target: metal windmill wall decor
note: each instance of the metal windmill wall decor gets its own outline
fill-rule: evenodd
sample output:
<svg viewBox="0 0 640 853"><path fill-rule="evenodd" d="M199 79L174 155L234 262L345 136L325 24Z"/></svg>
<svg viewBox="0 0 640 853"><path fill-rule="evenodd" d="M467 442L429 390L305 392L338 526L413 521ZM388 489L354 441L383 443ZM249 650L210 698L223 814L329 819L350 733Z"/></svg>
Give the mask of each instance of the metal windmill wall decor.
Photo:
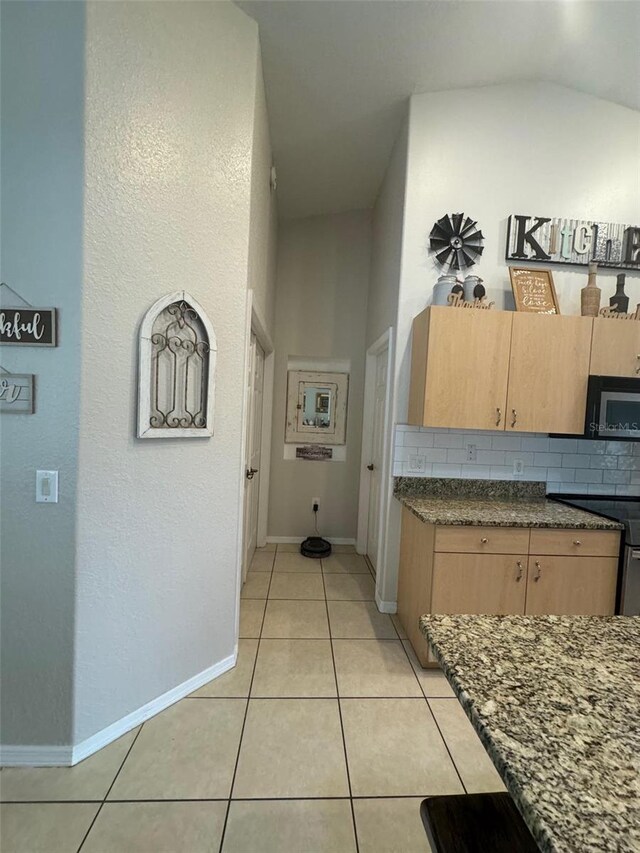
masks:
<svg viewBox="0 0 640 853"><path fill-rule="evenodd" d="M161 298L149 310L141 323L140 342L138 403L138 438L210 437L213 433L214 380L216 353L216 337L212 326L204 311L197 301L185 291L178 291Z"/></svg>
<svg viewBox="0 0 640 853"><path fill-rule="evenodd" d="M430 250L435 253L435 258L443 267L448 266L450 270L458 270L472 266L483 251L483 233L476 228L478 222L462 213L456 213L449 215L445 215L434 224L430 234Z"/></svg>

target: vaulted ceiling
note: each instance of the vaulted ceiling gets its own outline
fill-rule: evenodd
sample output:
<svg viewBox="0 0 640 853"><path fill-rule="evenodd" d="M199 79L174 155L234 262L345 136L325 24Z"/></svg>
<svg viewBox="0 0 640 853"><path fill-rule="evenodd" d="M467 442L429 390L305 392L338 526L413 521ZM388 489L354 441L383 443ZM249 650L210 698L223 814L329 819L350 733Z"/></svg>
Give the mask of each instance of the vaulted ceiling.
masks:
<svg viewBox="0 0 640 853"><path fill-rule="evenodd" d="M636 0L510 0L240 0L236 4L259 23L281 217L288 218L369 207L375 200L409 95L413 93L521 81L544 81L557 83L640 110L640 2ZM615 133L615 128L594 128L606 144L606 133Z"/></svg>

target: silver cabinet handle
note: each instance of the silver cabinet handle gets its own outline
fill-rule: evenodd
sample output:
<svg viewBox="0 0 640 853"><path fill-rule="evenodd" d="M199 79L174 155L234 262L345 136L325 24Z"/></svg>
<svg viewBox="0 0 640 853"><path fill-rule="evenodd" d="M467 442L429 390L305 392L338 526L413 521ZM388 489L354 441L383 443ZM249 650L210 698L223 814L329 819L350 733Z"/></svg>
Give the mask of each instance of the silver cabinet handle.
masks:
<svg viewBox="0 0 640 853"><path fill-rule="evenodd" d="M512 413L513 417L511 425L511 427L515 427L515 426L517 422L517 411L514 409L512 409Z"/></svg>
<svg viewBox="0 0 640 853"><path fill-rule="evenodd" d="M499 426L501 422L502 417L502 413L500 408L498 406L496 409L496 426ZM638 371L640 371L640 367L639 366Z"/></svg>
<svg viewBox="0 0 640 853"><path fill-rule="evenodd" d="M486 537L482 537L481 539L481 543L484 544L488 543L488 538Z"/></svg>
<svg viewBox="0 0 640 853"><path fill-rule="evenodd" d="M541 566L539 561L535 561L535 565L537 570L537 572L533 579L535 583L540 580L541 576Z"/></svg>
<svg viewBox="0 0 640 853"><path fill-rule="evenodd" d="M577 540L573 540L573 544L576 546L580 546L582 544L581 540L575 539Z"/></svg>
<svg viewBox="0 0 640 853"><path fill-rule="evenodd" d="M521 561L517 561L516 565L518 569L518 573L516 577L516 582L520 582L522 580L523 574L523 565Z"/></svg>

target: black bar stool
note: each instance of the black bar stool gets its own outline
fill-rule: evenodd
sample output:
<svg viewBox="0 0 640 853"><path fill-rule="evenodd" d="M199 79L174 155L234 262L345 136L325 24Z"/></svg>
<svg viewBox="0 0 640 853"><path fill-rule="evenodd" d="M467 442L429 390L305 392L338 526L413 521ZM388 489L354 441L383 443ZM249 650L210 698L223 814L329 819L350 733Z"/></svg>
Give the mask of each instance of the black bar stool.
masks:
<svg viewBox="0 0 640 853"><path fill-rule="evenodd" d="M438 796L423 800L420 807L421 816L433 853L539 853L539 849L508 792Z"/></svg>

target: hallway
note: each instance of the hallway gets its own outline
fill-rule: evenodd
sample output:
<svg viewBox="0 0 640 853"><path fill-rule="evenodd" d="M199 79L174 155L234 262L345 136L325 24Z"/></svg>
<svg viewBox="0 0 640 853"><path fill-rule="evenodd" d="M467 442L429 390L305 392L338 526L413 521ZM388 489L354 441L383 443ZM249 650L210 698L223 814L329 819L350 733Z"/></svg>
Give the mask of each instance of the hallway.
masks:
<svg viewBox="0 0 640 853"><path fill-rule="evenodd" d="M441 672L421 670L393 617L377 612L372 578L366 561L347 546L336 546L330 559L318 562L301 557L296 545L271 545L256 552L242 595L239 660L235 668L72 769L5 769L1 771L3 853L104 853L133 852L238 853L425 853L427 846L418 811L420 799L431 794L503 789L501 782Z"/></svg>

